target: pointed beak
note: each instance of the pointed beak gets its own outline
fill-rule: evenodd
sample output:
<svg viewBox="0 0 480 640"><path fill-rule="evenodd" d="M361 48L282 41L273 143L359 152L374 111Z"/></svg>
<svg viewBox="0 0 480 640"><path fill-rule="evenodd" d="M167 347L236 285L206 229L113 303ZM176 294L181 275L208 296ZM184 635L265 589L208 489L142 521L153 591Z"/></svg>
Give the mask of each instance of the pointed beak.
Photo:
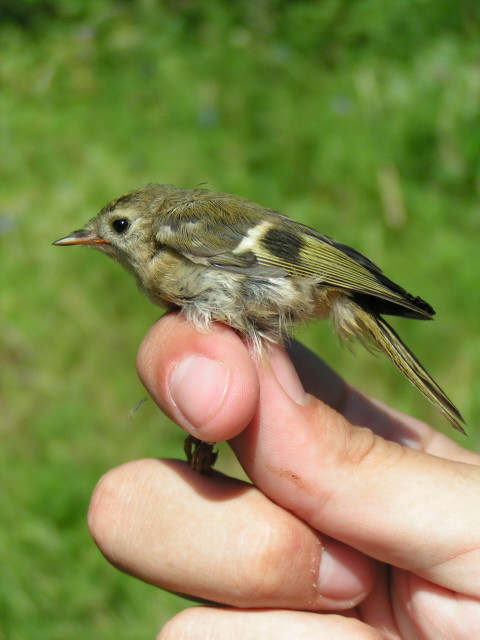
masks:
<svg viewBox="0 0 480 640"><path fill-rule="evenodd" d="M99 236L93 232L86 229L82 229L73 232L67 236L57 240L52 245L64 246L75 245L87 245L106 244L110 244L109 241Z"/></svg>

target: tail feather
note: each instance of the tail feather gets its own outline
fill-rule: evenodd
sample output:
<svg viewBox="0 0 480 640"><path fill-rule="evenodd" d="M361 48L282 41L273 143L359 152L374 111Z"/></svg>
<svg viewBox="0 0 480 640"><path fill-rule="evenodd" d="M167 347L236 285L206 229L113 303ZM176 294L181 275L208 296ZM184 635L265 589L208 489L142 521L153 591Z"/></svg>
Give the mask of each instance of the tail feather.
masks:
<svg viewBox="0 0 480 640"><path fill-rule="evenodd" d="M353 334L361 340L386 354L393 363L405 376L433 405L437 407L454 428L465 434L463 426L465 422L459 411L439 386L432 378L409 349L405 345L397 334L384 319L365 310L356 304L355 308L348 318L344 316L340 333Z"/></svg>

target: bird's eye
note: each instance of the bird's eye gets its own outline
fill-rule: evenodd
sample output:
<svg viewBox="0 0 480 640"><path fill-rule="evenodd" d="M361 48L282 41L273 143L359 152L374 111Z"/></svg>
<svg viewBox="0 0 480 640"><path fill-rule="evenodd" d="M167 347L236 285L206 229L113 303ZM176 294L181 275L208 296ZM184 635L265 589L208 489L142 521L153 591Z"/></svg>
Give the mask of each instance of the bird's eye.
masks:
<svg viewBox="0 0 480 640"><path fill-rule="evenodd" d="M112 227L115 232L119 234L123 233L129 228L130 224L128 220L126 219L117 219L112 222Z"/></svg>

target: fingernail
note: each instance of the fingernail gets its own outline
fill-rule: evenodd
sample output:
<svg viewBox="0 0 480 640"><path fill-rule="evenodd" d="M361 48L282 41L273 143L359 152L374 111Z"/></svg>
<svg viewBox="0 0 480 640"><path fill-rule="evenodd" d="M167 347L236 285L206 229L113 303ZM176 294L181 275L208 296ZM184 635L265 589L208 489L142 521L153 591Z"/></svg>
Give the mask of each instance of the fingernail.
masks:
<svg viewBox="0 0 480 640"><path fill-rule="evenodd" d="M175 366L171 372L169 382L169 391L171 399L175 405L192 426L197 427L204 426L216 413L223 402L228 388L230 371L223 363L201 355L190 355Z"/></svg>
<svg viewBox="0 0 480 640"><path fill-rule="evenodd" d="M286 352L273 349L270 355L270 362L273 370L278 381L290 398L298 404L302 405L306 404L308 397L293 365Z"/></svg>
<svg viewBox="0 0 480 640"><path fill-rule="evenodd" d="M317 582L317 590L325 597L342 600L347 600L356 598L365 591L365 585L359 574L358 559L357 561L358 554L352 551L352 560L350 563L348 558L349 552L348 548L343 545L337 545L334 541L330 540L327 546L322 550L320 566ZM349 568L350 567L356 567L356 571Z"/></svg>

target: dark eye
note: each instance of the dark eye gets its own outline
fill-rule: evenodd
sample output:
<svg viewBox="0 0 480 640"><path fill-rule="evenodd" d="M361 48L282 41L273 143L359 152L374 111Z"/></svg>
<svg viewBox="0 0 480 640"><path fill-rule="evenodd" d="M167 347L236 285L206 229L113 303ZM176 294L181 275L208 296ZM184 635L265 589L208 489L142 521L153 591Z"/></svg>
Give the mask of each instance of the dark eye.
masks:
<svg viewBox="0 0 480 640"><path fill-rule="evenodd" d="M128 220L126 219L117 219L112 222L112 227L115 232L119 234L123 233L129 228L130 224Z"/></svg>

